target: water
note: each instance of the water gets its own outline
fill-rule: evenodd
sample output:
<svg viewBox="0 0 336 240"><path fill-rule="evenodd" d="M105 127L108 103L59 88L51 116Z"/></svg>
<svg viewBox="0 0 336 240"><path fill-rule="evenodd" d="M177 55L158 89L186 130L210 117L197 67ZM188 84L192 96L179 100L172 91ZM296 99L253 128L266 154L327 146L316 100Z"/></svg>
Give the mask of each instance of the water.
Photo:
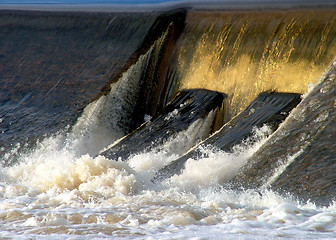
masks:
<svg viewBox="0 0 336 240"><path fill-rule="evenodd" d="M286 13L281 23L277 23L279 36L275 37L274 28L268 28L265 35L274 42L264 45L256 61L247 61L251 56L244 53L251 45L248 37L253 37L251 25L242 26L236 22L231 26L237 27L236 35L226 29L216 14L209 16L217 18L217 25L221 26L219 31L208 28L208 21L196 23L194 17L196 13L190 14L185 31L169 57L171 66L162 70L172 85L187 89L189 84L209 84L217 90L223 86L213 76L223 76L232 70L235 81L229 95L232 116L248 103L251 97L269 87L280 87L280 81L272 71L278 70L279 75L308 76L304 80L296 82L284 90L305 93L302 102L272 135L268 125L253 129L253 135L233 147L232 151L224 152L211 146L202 146L203 157L188 159L183 172L161 182L151 182L156 172L182 155L200 141L200 133L210 127L209 120L213 119L214 111L203 120L197 120L187 129L178 133L160 145L133 155L123 162L97 155L102 150L125 135L130 129L128 119L134 117L134 105L144 98L138 90L142 74L154 64L149 64L149 54L155 60L161 57L164 39L168 33L164 30L164 37L138 57L120 77L119 81L110 84L110 92L87 104L73 125L69 122L67 131L60 129L41 138L31 146L14 142L10 147L1 146L5 153L2 163L9 157L15 158L10 164L0 167L0 237L4 239L211 239L336 239L336 204L333 198L333 181L328 182L326 190L328 198L327 204L303 198L298 194L295 176L287 179L286 171L297 165L301 176L310 174L308 160L327 156L324 169L313 166L314 173L324 171L317 181L306 180L304 188L309 192L309 186L318 186L319 181L325 181L324 176L334 176L333 149L332 135L335 129L335 64L322 76L322 72L327 68L335 47L334 41L329 40L334 34L335 18L326 21L322 16L322 25L312 25L313 29L321 28L320 37L322 42L318 42L312 53L307 46L315 42L315 38L306 31L309 40L298 47L305 54L292 56L299 59L299 68L306 63L310 66L311 72L306 69L296 75L290 75L296 68L288 45L280 45L280 39L292 46L296 46L302 37L291 22L305 22L303 14ZM258 167L253 172L261 186L253 188L236 188L229 185L232 179L244 181L242 171L252 160L270 160L270 168ZM284 181L293 191L276 191L271 187L278 181ZM228 55L216 50L218 46L230 46L230 40L235 48ZM237 86L243 86L244 81L237 75L241 71L247 80L256 79L244 87L241 92ZM205 63L212 62L205 74L200 74L204 66L199 59L203 53ZM259 89L255 87L263 83L260 77L272 79ZM194 23L200 34L189 33ZM275 65L262 64L266 59L272 60ZM246 61L254 73L246 73ZM214 48L210 48L206 40L213 37L214 41L209 41ZM136 116L150 121L150 115ZM304 29L305 25L298 24L298 29ZM244 176L250 176L248 167ZM321 76L320 85L316 76ZM169 117L174 118L174 109ZM180 85L173 82L178 78ZM23 131L24 125L16 130ZM281 55L275 51L280 48ZM47 125L54 122L46 120ZM315 59L309 58L316 53ZM191 76L195 76L194 83Z"/></svg>
<svg viewBox="0 0 336 240"><path fill-rule="evenodd" d="M82 239L92 238L97 239L113 238L118 239L229 239L237 238L246 239L283 239L299 239L334 238L336 234L336 208L334 204L326 207L319 207L310 202L300 202L290 195L283 197L269 190L251 190L241 191L224 189L219 185L241 166L249 155L253 154L267 138L263 137L267 127L255 132L259 141L253 144L247 142L236 147L234 152L230 154L210 149L204 149L209 155L208 159L202 159L196 162L190 159L184 172L166 182L155 185L149 181L150 171L146 170L155 167L156 161L169 160L170 156L160 153L145 153L137 155L127 163L117 162L99 156L95 158L85 155L77 158L73 152L63 149L55 150L58 139L52 138L45 140L41 147L30 155L24 156L24 160L18 165L1 169L0 200L0 234L1 238ZM145 169L140 163L147 164Z"/></svg>
<svg viewBox="0 0 336 240"><path fill-rule="evenodd" d="M236 10L220 12L204 11L190 11L187 16L185 29L176 45L176 49L174 53L173 70L178 72L178 79L181 88L204 88L227 93L231 104L230 110L233 117L241 111L262 91L273 90L283 92L294 92L302 94L306 92L309 84L315 84L321 75L333 60L335 56L336 48L335 35L336 37L334 10L327 10L307 9L282 11L275 10L252 11Z"/></svg>
<svg viewBox="0 0 336 240"><path fill-rule="evenodd" d="M299 239L334 238L336 229L336 209L334 203L327 207L319 207L309 202L301 202L290 196L283 197L269 190L251 190L241 191L222 188L220 184L231 177L244 162L253 153L268 139L263 136L269 130L265 127L255 131L254 139L258 139L254 144L247 142L235 147L234 152L229 154L213 149L204 149L210 157L197 161L189 160L183 173L179 176L175 176L165 182L154 185L149 179L157 161L170 161L172 157L163 152L137 154L127 163L110 160L100 156L93 158L88 155L77 157L75 153L64 149L57 150L58 137L46 139L35 151L28 155L16 166L1 169L0 200L0 236L4 238L39 238L57 239L61 238L80 239L92 238L97 239L111 238L116 239L229 239L238 238L247 239L292 238Z"/></svg>

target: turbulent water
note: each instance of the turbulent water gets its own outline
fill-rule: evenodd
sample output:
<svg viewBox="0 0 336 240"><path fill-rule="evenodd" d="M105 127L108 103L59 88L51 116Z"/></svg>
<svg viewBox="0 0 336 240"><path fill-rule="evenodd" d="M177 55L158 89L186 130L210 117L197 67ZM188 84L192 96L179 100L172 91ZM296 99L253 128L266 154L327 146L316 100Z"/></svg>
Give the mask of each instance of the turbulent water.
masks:
<svg viewBox="0 0 336 240"><path fill-rule="evenodd" d="M322 73L335 57L336 45L335 40L335 18L333 10L309 10L296 10L280 11L276 10L257 12L259 11L238 11L216 12L197 11L189 14L186 20L186 27L178 42L175 54L176 68L181 77L180 82L181 88L192 88L199 87L226 92L231 98L232 105L231 109L233 116L245 108L256 96L260 91L272 90L290 92L305 93L309 84L315 83Z"/></svg>
<svg viewBox="0 0 336 240"><path fill-rule="evenodd" d="M334 191L335 149L334 136L336 132L335 114L336 98L336 63L332 61L336 54L336 23L334 10L308 10L289 11L203 12L188 12L183 31L177 25L182 23L161 20L172 15L164 15L159 22L154 13L146 20L132 16L133 23L123 21L129 16L107 15L102 18L88 14L102 28L94 35L106 48L122 55L114 66L106 69L107 55L95 68L82 73L81 77L93 77L98 68L101 74L112 75L111 79L99 77L99 84L87 86L84 91L99 87L103 94L92 94L84 100L79 96L64 108L51 105L49 111L65 111L64 117L68 122L62 123L61 117L45 118L42 127L35 118L15 111L36 106L33 96L47 103L59 101L65 105L68 92L61 93L72 83L69 79L52 96L52 101L38 91L40 81L33 80L31 95L27 95L20 85L10 85L26 72L11 75L9 63L0 73L6 87L2 88L0 125L2 132L1 138L2 166L0 170L0 238L5 239L242 239L336 239L336 208ZM205 118L195 119L186 130L179 131L165 141L132 155L124 162L98 155L134 129L134 124L150 123L154 109L160 98L145 98L158 92L164 98L175 95L180 89L201 87L226 93L228 98L218 113L225 122L245 108L258 93L267 90L302 93L302 100L275 132L267 125L254 128L249 136L226 152L210 145L201 145L201 157L187 159L182 173L159 182L151 181L160 169L182 156L201 141L200 134L211 132L215 112L211 110ZM64 36L77 29L92 37L89 23L69 22L69 14L62 15L52 28L47 21L20 24L21 13L10 13L12 19L2 23L2 34L22 30L29 36L29 31L44 32L55 31L61 36L59 49L63 42L78 41L82 36ZM3 62L11 55L11 65L26 63L29 59L22 55L21 62L12 59L20 59L17 52L4 51L2 46L0 56ZM183 103L171 111L163 121L178 119ZM147 44L130 38L124 50L118 45L137 32ZM51 76L57 84L46 85L43 93L56 91L59 78ZM39 136L32 134L30 129L42 129ZM138 32L140 20L148 25ZM50 53L40 50L41 60ZM10 86L18 91L7 95ZM35 72L39 65L34 60L32 64ZM73 80L78 86L82 92L80 80ZM118 44L117 51L111 50L113 44ZM147 32L155 36L154 40L147 36ZM38 56L38 46L32 48ZM125 35L117 34L125 28ZM94 39L89 41L89 46L94 45ZM73 19L86 18L84 14ZM110 37L115 41L108 46Z"/></svg>
<svg viewBox="0 0 336 240"><path fill-rule="evenodd" d="M225 178L230 178L260 146L266 140L264 135L269 129L265 128L256 130L254 137L259 140L253 144L248 142L235 147L234 152L229 154L211 149L204 149L210 156L197 162L189 160L184 172L166 182L154 185L149 180L153 170L158 169L162 163L171 161L175 156L164 151L144 153L131 157L127 164L100 157L93 158L88 155L77 157L75 153L64 148L58 149L60 136L45 140L38 149L29 155L24 156L20 164L9 168L3 168L1 172L1 222L0 233L3 238L43 238L48 239L71 238L75 239L88 238L102 239L111 237L115 239L182 239L189 238L204 239L258 238L272 237L314 239L335 237L336 226L335 224L336 210L333 204L328 207L318 207L311 203L299 202L290 196L284 197L268 190L255 190L237 191L221 188L219 184Z"/></svg>

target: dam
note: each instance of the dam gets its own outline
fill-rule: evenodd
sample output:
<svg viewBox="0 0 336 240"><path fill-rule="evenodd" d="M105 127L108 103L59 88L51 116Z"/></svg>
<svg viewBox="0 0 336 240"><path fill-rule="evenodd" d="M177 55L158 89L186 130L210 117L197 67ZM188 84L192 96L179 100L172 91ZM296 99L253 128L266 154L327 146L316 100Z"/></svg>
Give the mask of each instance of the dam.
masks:
<svg viewBox="0 0 336 240"><path fill-rule="evenodd" d="M0 236L4 238L81 239L91 238L104 239L219 239L278 238L331 239L336 237L335 211L336 131L335 111L336 101L336 4L317 5L309 2L305 5L257 3L246 5L232 3L227 5L171 5L149 10L115 10L111 7L99 10L59 9L0 8L0 154L1 158L0 179Z"/></svg>

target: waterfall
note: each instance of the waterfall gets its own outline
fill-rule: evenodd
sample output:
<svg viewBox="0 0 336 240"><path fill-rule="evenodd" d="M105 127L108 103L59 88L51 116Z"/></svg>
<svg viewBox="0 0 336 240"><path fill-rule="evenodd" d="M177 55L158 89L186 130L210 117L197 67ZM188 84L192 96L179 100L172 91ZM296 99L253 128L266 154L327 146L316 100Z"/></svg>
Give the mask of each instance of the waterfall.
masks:
<svg viewBox="0 0 336 240"><path fill-rule="evenodd" d="M179 76L180 88L204 88L227 93L229 97L231 116L235 115L244 109L260 92L272 90L284 92L306 93L309 84L314 84L332 61L336 52L336 18L333 10L308 10L282 11L276 10L260 12L256 10L252 11L232 11L214 12L200 11L190 12L186 21L185 29L176 47L175 60L172 64L174 69L171 74Z"/></svg>

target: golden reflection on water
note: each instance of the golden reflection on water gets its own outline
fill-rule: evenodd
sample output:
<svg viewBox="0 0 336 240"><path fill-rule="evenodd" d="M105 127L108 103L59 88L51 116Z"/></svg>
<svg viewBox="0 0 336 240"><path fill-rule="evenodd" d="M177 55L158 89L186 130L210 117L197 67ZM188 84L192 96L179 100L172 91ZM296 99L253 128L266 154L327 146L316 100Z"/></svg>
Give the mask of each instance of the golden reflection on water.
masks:
<svg viewBox="0 0 336 240"><path fill-rule="evenodd" d="M299 10L301 11L225 12L193 12L189 13L185 30L178 44L176 55L177 62L175 66L180 78L180 89L197 88L202 88L219 91L228 94L231 105L231 114L235 115L249 104L257 94L263 91L272 90L287 92L305 93L309 83L315 83L331 62L336 54L336 11L330 10Z"/></svg>

